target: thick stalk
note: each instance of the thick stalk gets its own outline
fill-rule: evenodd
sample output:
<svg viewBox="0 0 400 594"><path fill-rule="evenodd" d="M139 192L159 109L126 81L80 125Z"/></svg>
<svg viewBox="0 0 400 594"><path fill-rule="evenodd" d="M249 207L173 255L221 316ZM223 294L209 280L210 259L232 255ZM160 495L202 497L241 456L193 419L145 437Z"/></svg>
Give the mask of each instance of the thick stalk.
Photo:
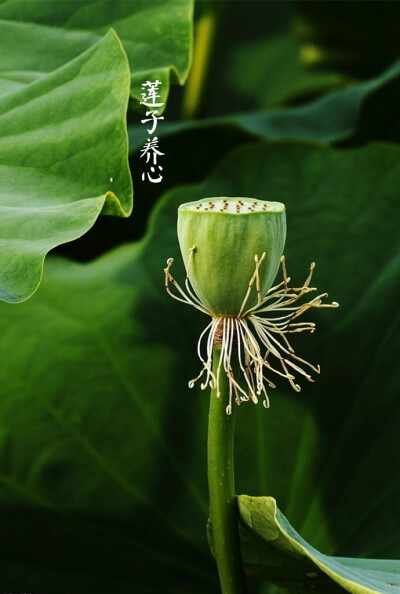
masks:
<svg viewBox="0 0 400 594"><path fill-rule="evenodd" d="M221 397L217 398L216 389L211 390L208 435L208 474L210 505L210 517L212 528L215 558L217 563L222 594L245 594L245 589L240 550L236 508L236 498L234 480L234 405L230 416L225 412L229 401L229 388L227 378L222 372L219 379ZM213 370L216 375L219 362L221 348L214 345L214 355Z"/></svg>

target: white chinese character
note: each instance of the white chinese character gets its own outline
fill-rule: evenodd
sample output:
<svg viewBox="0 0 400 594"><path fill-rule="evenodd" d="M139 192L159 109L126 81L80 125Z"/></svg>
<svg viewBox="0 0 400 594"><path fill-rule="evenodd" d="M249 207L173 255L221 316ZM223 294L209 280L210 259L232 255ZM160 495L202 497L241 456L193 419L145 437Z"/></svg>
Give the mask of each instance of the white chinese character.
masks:
<svg viewBox="0 0 400 594"><path fill-rule="evenodd" d="M140 158L146 156L146 163L149 163L151 157L153 158L152 162L155 166L157 163L157 157L165 154L158 150L158 137L151 138L153 139L148 138L144 146L141 150Z"/></svg>
<svg viewBox="0 0 400 594"><path fill-rule="evenodd" d="M153 183L159 183L163 180L162 175L160 175L156 178L152 178L150 174L155 172L155 168L156 167L152 166L150 168L151 173L147 172L146 173L142 173L142 181L144 181L147 174L147 176L148 180ZM164 169L159 165L158 164L158 169L162 171Z"/></svg>
<svg viewBox="0 0 400 594"><path fill-rule="evenodd" d="M146 111L146 116L152 115L151 116L151 117L146 119L142 119L140 123L146 123L150 121L153 121L153 126L149 129L147 129L147 130L149 134L153 134L157 126L158 120L164 119L164 117L162 116L157 116L158 110L149 110L151 111Z"/></svg>
<svg viewBox="0 0 400 594"><path fill-rule="evenodd" d="M160 98L160 95L157 93L158 89L157 87L163 83L157 80L153 82L147 81L142 84L142 88L145 92L140 94L143 100L139 104L143 104L149 107L160 107L165 104L163 103L155 101ZM147 92L146 87L148 87Z"/></svg>

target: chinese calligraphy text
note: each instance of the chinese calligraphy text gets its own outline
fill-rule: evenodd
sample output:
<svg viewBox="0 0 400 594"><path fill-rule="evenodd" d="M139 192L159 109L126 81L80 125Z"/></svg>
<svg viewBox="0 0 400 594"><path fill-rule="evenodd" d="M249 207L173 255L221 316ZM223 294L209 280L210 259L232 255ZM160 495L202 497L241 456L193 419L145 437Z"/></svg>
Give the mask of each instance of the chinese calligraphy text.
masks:
<svg viewBox="0 0 400 594"><path fill-rule="evenodd" d="M147 131L150 136L141 150L140 158L145 158L145 162L148 166L147 170L142 173L142 181L148 180L152 183L160 183L163 178L162 174L163 168L158 162L160 157L164 155L159 149L157 136L152 137L156 130L159 120L164 120L164 117L158 115L160 106L161 107L165 104L160 101L159 87L162 83L158 80L153 82L147 81L142 84L141 103L147 107L146 114L146 118L140 121L144 124L149 124Z"/></svg>

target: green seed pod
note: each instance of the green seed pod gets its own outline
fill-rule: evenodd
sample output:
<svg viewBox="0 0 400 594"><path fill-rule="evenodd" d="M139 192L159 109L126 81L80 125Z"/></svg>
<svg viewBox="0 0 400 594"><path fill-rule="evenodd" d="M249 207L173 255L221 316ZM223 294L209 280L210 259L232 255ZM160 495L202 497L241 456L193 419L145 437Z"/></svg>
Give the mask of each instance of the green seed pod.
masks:
<svg viewBox="0 0 400 594"><path fill-rule="evenodd" d="M238 317L255 269L255 257L261 258L266 253L259 269L261 294L265 295L272 285L278 270L285 243L286 233L285 205L278 202L270 202L247 198L232 198L218 197L182 204L178 210L178 237L183 258L189 279L203 306L214 316ZM257 304L257 292L253 290L246 303L246 310Z"/></svg>

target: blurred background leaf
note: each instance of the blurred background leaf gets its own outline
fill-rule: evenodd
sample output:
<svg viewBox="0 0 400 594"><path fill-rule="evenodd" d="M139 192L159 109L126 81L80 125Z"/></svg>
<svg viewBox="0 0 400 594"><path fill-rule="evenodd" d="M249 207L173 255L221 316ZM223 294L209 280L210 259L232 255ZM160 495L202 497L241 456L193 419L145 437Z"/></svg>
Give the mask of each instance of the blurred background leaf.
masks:
<svg viewBox="0 0 400 594"><path fill-rule="evenodd" d="M294 10L293 29L302 43L301 57L304 64L314 69L327 68L346 73L354 77L365 78L374 77L400 55L400 41L398 30L400 19L400 6L398 2L371 0L367 2L360 0L345 2L337 0L326 2L309 2L305 0L294 0Z"/></svg>
<svg viewBox="0 0 400 594"><path fill-rule="evenodd" d="M183 84L188 73L192 38L192 22L193 0L158 0L154 3L143 0L75 0L71 2L55 2L51 0L3 0L0 4L0 96L40 78L83 52L113 27L121 39L130 63L133 106L139 109L141 86L148 78L161 80L160 94L162 103L167 100L170 81Z"/></svg>
<svg viewBox="0 0 400 594"><path fill-rule="evenodd" d="M293 34L288 32L269 39L263 39L248 43L233 53L227 74L228 81L235 92L246 99L255 103L254 108L260 109L306 99L329 90L346 82L346 78L341 73L310 71L300 60L300 44Z"/></svg>
<svg viewBox="0 0 400 594"><path fill-rule="evenodd" d="M144 241L117 249L90 264L78 264L50 258L43 284L33 298L17 307L0 305L0 367L1 505L5 535L1 542L2 571L0 581L2 589L65 593L79 592L218 592L216 573L206 542L206 431L208 394L188 391L187 382L199 368L194 346L208 318L169 299L164 292L162 269L168 256L177 257L176 278L183 278L175 231L177 205L209 195L246 195L286 202L288 214L287 264L294 283L306 276L309 262L317 260L315 284L342 304L339 310L312 313L319 326L316 334L294 340L297 352L322 368L321 377L295 395L283 382L270 394L271 410L247 404L237 412L237 476L239 493L274 496L290 522L309 543L328 555L398 557L400 419L398 383L392 373L397 361L400 334L397 302L399 275L397 207L400 176L400 151L394 147L373 146L345 152L303 142L275 142L238 150L202 183L169 192L156 208ZM268 585L259 589L251 580L249 592L274 592Z"/></svg>
<svg viewBox="0 0 400 594"><path fill-rule="evenodd" d="M126 217L132 211L132 186L128 162L128 146L126 132L126 115L130 80L127 60L118 38L112 31L85 52L58 70L15 92L0 98L0 165L1 179L0 202L0 299L15 302L27 299L36 289L40 281L45 255L54 247L83 235L94 223L101 212Z"/></svg>
<svg viewBox="0 0 400 594"><path fill-rule="evenodd" d="M313 140L329 144L344 146L357 146L372 140L381 140L400 142L400 128L397 116L398 98L400 91L400 61L398 60L380 75L371 79L328 94L299 106L248 112L192 121L160 122L157 129L158 137L167 143L167 159L170 152L181 164L181 169L188 172L188 179L196 166L199 172L196 177L197 180L205 169L209 171L213 164L232 148L255 139L292 139ZM142 125L132 124L129 128L130 150L134 155L143 144L146 138L146 131ZM173 167L173 180L176 176L177 167ZM207 146L207 153L203 151L203 146Z"/></svg>

